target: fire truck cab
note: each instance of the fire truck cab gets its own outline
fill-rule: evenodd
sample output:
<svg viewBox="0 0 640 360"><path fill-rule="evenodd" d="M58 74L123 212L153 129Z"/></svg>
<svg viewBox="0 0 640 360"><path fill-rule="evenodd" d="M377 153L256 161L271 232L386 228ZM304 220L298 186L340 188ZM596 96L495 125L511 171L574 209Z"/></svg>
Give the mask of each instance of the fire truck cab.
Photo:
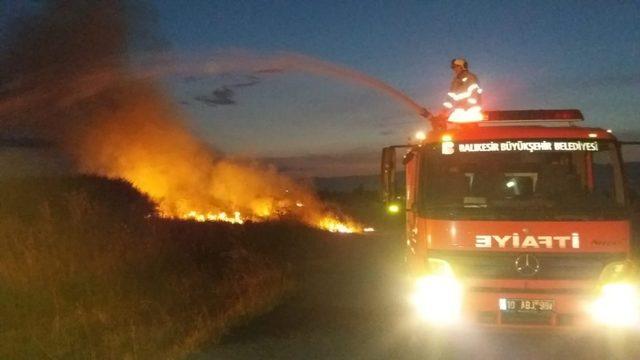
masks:
<svg viewBox="0 0 640 360"><path fill-rule="evenodd" d="M629 193L620 152L621 144L611 132L603 129L577 126L584 118L579 110L485 111L483 120L473 124L448 124L446 128L433 130L415 144L388 147L383 150L382 163L383 194L389 210L406 209L406 260L412 279L411 303L422 320L433 325L476 325L506 327L566 327L599 325L630 328L640 326L640 294L636 280L638 271L631 258L631 234ZM397 148L408 148L403 160L406 170L406 194L401 205L394 189L396 152Z"/></svg>

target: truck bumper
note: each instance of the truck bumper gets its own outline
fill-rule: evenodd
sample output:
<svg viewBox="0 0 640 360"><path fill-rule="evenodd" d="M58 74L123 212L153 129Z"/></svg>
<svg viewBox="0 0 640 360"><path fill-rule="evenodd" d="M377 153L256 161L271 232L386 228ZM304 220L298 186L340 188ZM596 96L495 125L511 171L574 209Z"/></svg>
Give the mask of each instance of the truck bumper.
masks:
<svg viewBox="0 0 640 360"><path fill-rule="evenodd" d="M586 294L582 294L543 292L528 292L470 291L465 294L462 311L464 322L473 325L508 328L546 328L550 327L559 328L571 328L580 327L584 328L595 327L588 310L591 298ZM529 301L534 300L544 300L553 302L553 309L545 311L522 311L501 309L500 304L512 299Z"/></svg>

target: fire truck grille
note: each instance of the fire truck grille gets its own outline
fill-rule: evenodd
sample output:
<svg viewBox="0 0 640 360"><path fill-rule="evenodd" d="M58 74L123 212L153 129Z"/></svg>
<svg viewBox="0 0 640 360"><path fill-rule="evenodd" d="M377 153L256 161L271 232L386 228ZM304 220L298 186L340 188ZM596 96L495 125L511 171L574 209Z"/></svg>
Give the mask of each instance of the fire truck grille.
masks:
<svg viewBox="0 0 640 360"><path fill-rule="evenodd" d="M524 253L499 253L455 251L431 251L428 257L443 259L450 263L457 276L470 278L511 279L565 279L569 280L580 279L593 279L598 277L606 264L627 258L625 253L564 254L552 253L529 253L536 259L530 258L529 262L536 271L519 271L515 261Z"/></svg>
<svg viewBox="0 0 640 360"><path fill-rule="evenodd" d="M551 321L552 315L551 313L506 313L502 315L502 324L525 325L550 325Z"/></svg>

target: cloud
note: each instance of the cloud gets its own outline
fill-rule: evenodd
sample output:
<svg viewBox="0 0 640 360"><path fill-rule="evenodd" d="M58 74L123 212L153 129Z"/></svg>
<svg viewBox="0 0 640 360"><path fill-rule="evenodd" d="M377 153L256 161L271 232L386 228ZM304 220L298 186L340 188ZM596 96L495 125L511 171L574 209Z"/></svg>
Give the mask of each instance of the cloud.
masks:
<svg viewBox="0 0 640 360"><path fill-rule="evenodd" d="M260 83L261 81L262 80L258 77L252 75L247 77L247 81L238 83L230 84L225 85L225 86L235 88L239 88L253 86Z"/></svg>
<svg viewBox="0 0 640 360"><path fill-rule="evenodd" d="M194 97L194 100L198 101L206 105L215 107L221 105L235 105L236 103L233 98L234 94L234 91L226 86L223 86L212 91L211 95L202 95Z"/></svg>
<svg viewBox="0 0 640 360"><path fill-rule="evenodd" d="M260 74L275 74L284 72L284 70L280 68L266 68L268 69L263 69L255 71L255 73Z"/></svg>
<svg viewBox="0 0 640 360"><path fill-rule="evenodd" d="M255 86L261 82L261 78L254 75L250 75L245 77L244 81L229 83L223 85L215 89L208 95L199 95L194 97L194 100L198 101L206 105L214 107L222 105L236 105L237 103L234 98L236 93L233 89ZM193 78L188 80L185 78L185 82L193 82L199 79Z"/></svg>

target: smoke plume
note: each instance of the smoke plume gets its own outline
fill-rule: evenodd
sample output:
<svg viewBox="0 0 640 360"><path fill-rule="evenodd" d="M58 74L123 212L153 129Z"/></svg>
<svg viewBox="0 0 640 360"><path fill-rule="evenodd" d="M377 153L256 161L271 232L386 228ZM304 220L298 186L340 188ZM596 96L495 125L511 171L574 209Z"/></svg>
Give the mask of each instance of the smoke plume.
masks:
<svg viewBox="0 0 640 360"><path fill-rule="evenodd" d="M343 224L313 194L270 168L255 164L232 161L216 153L187 129L182 116L153 80L167 73L193 72L193 63L180 64L171 59L169 64L157 58L143 66L132 64L128 59L130 39L131 8L123 1L58 0L47 3L41 13L26 20L14 29L14 34L0 63L0 125L3 131L28 133L52 142L66 154L79 171L126 179L157 202L159 213L165 216L205 219L259 220L272 218L286 213L315 226L338 231ZM216 73L235 66L205 64L199 63L200 72Z"/></svg>

